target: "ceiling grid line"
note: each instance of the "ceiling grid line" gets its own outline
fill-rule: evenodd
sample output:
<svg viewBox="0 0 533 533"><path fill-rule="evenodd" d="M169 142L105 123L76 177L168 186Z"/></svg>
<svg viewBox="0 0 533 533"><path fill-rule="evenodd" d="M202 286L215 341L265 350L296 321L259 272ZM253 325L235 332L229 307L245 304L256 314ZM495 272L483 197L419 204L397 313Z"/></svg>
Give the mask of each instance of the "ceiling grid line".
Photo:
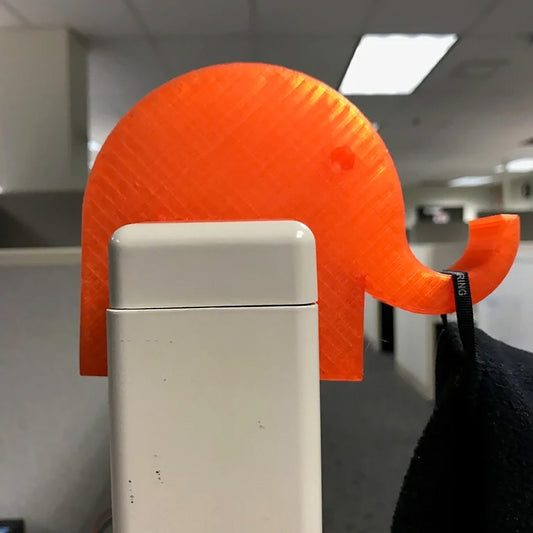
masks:
<svg viewBox="0 0 533 533"><path fill-rule="evenodd" d="M247 0L247 4L249 25L250 38L251 52L251 56L253 61L260 61L259 25L258 18L257 0Z"/></svg>
<svg viewBox="0 0 533 533"><path fill-rule="evenodd" d="M472 22L459 36L461 38L469 35L475 28L477 26L492 13L495 12L493 11L507 0L495 0L489 4L482 10L477 19Z"/></svg>
<svg viewBox="0 0 533 533"><path fill-rule="evenodd" d="M117 120L139 99L167 79L206 65L227 61L264 61L303 71L335 87L343 76L357 40L366 33L456 33L462 38L412 96L358 96L349 98L370 118L382 126L380 132L389 147L404 183L413 183L423 180L443 180L455 176L488 174L501 158L531 136L529 88L533 79L531 48L528 42L533 6L533 0L456 0L435 4L422 0L293 0L197 0L191 3L176 0L0 0L0 28L72 28L90 38L89 65L90 138L102 142Z"/></svg>
<svg viewBox="0 0 533 533"><path fill-rule="evenodd" d="M367 28L373 21L379 8L383 5L384 0L376 0L369 5L369 6L363 22L358 34L356 43L349 57L346 65L338 80L336 87L338 90L350 62L361 39L364 34L368 33ZM387 120L392 122L402 110L401 106L396 106L393 111L388 113ZM357 98L348 96L347 98L357 105ZM381 128L382 124L380 122L379 127Z"/></svg>
<svg viewBox="0 0 533 533"><path fill-rule="evenodd" d="M12 16L18 20L23 24L27 26L31 26L32 25L31 21L16 8L12 4L6 0L0 0L0 5L2 5Z"/></svg>
<svg viewBox="0 0 533 533"><path fill-rule="evenodd" d="M375 0L369 4L365 14L361 19L362 19L360 26L355 33L354 38L355 42L352 50L348 58L345 66L340 74L336 82L335 88L338 90L352 57L354 54L356 49L359 45L362 36L367 33L366 29L372 21L375 16L377 10L383 1L384 0Z"/></svg>
<svg viewBox="0 0 533 533"><path fill-rule="evenodd" d="M122 2L130 12L132 16L139 28L145 40L157 59L160 67L161 67L163 75L167 78L171 78L170 69L165 61L154 36L151 32L148 25L144 19L141 13L131 0L122 0Z"/></svg>
<svg viewBox="0 0 533 533"><path fill-rule="evenodd" d="M360 36L367 32L367 27L372 23L375 18L378 8L380 8L384 0L376 0L371 2L368 7L367 12L363 18L361 26L362 26L359 31Z"/></svg>

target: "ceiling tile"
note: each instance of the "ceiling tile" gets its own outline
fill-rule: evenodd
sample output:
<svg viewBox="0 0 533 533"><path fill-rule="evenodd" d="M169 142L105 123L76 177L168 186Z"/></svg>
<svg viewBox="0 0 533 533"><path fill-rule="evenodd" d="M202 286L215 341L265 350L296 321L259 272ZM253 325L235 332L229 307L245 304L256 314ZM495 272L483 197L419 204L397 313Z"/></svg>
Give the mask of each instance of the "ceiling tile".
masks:
<svg viewBox="0 0 533 533"><path fill-rule="evenodd" d="M451 97L460 99L463 93L488 94L496 96L498 92L530 93L533 79L533 47L527 40L517 38L510 34L503 36L484 36L470 35L460 40L422 84L414 93L449 93Z"/></svg>
<svg viewBox="0 0 533 533"><path fill-rule="evenodd" d="M391 120L399 109L404 106L408 97L395 95L369 96L348 96L349 100L353 102L360 111L372 122L377 122L382 127L391 122Z"/></svg>
<svg viewBox="0 0 533 533"><path fill-rule="evenodd" d="M300 34L312 33L321 35L340 34L354 35L360 34L375 0L294 0L290 1L284 0L257 0L257 24L259 32L266 32Z"/></svg>
<svg viewBox="0 0 533 533"><path fill-rule="evenodd" d="M533 84L533 64L531 60L531 46L523 39L518 39L511 34L500 34L496 36L468 36L461 40L413 95L401 97L355 97L351 98L370 119L379 122L382 127L380 131L394 159L403 183L414 183L419 181L448 179L463 175L489 175L506 154L516 148L526 139L533 136L533 115L531 109L531 88ZM481 59L496 65L494 71L475 70ZM468 74L469 67L474 71Z"/></svg>
<svg viewBox="0 0 533 533"><path fill-rule="evenodd" d="M495 165L501 162L504 154L517 147L521 141L531 136L531 114L529 110L529 98L526 92L515 93L511 90L496 96L490 85L481 83L476 87L466 87L462 90L422 93L404 98L403 104L394 109L382 119L382 127L380 131L394 159L403 183L410 183L418 181L447 179L464 175L483 175L491 173Z"/></svg>
<svg viewBox="0 0 533 533"><path fill-rule="evenodd" d="M441 180L466 174L484 174L491 171L505 153L533 134L530 89L533 84L532 48L525 36L533 19L531 0L503 0L490 12L494 0L451 0L447 3L424 0L330 0L295 0L287 3L282 0L257 0L257 36L250 35L246 0L199 0L186 6L174 0L129 0L134 2L155 39L152 45L140 39L98 40L90 54L90 129L92 138L101 141L119 118L140 98L170 77L213 63L256 60L284 65L308 73L337 88L359 35L365 31L456 32L464 35L412 96L353 97L353 101L370 120L381 123L380 131L397 165L403 183L431 180ZM79 5L81 0L41 0L48 5ZM118 9L118 0L107 0L101 9ZM492 63L497 67L483 74L483 67ZM35 1L20 0L21 4L39 4Z"/></svg>
<svg viewBox="0 0 533 533"><path fill-rule="evenodd" d="M460 33L468 28L477 21L484 11L495 0L453 0L441 1L419 0L380 0L365 30L368 33L392 33L396 32L407 33Z"/></svg>
<svg viewBox="0 0 533 533"><path fill-rule="evenodd" d="M219 63L249 61L253 61L252 44L250 38L245 36L228 35L230 36L188 37L174 39L159 39L156 43L170 76L174 77L198 68Z"/></svg>
<svg viewBox="0 0 533 533"><path fill-rule="evenodd" d="M156 36L198 35L223 34L249 31L249 13L247 0L201 0L187 1L165 0L131 0L145 21L151 33Z"/></svg>
<svg viewBox="0 0 533 533"><path fill-rule="evenodd" d="M533 31L533 0L500 0L499 4L472 29L474 33L480 35L486 34L493 35L531 34Z"/></svg>
<svg viewBox="0 0 533 533"><path fill-rule="evenodd" d="M259 37L259 60L263 62L277 64L301 71L317 78L335 88L339 85L353 51L351 37L342 36L337 37L272 36L265 36Z"/></svg>
<svg viewBox="0 0 533 533"><path fill-rule="evenodd" d="M138 35L140 30L127 6L120 0L16 0L16 9L27 18L32 25L41 26L51 26L68 27L90 36L99 36Z"/></svg>

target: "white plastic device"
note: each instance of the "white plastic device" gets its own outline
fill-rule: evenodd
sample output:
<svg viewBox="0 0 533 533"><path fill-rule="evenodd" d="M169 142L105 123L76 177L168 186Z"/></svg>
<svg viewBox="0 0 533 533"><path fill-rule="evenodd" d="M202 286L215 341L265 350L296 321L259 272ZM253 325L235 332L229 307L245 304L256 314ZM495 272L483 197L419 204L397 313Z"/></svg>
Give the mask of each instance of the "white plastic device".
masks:
<svg viewBox="0 0 533 533"><path fill-rule="evenodd" d="M292 221L270 222L174 223L132 224L116 231L109 247L110 305L108 312L108 350L111 415L113 520L115 533L318 533L322 532L317 286L314 235L304 224Z"/></svg>

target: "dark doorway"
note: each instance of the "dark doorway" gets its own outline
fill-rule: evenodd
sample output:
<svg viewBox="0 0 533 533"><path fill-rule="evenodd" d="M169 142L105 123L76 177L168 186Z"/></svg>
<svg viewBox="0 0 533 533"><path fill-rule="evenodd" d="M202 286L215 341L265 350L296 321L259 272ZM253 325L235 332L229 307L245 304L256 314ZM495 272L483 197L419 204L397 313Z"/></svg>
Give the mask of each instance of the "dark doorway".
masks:
<svg viewBox="0 0 533 533"><path fill-rule="evenodd" d="M380 304L381 334L380 337L380 343L381 351L391 354L394 354L394 307L382 302Z"/></svg>

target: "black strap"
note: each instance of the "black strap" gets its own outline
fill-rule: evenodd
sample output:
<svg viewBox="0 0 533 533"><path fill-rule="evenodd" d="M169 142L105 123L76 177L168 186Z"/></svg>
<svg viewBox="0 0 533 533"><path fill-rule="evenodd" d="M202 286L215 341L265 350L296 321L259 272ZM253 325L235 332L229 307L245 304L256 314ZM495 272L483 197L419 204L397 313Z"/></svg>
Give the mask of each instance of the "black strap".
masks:
<svg viewBox="0 0 533 533"><path fill-rule="evenodd" d="M476 348L475 333L473 310L471 291L468 273L463 271L443 271L443 273L451 275L453 280L457 319L459 331L464 351L473 356L475 355ZM442 315L443 325L447 327L447 319L446 315Z"/></svg>

